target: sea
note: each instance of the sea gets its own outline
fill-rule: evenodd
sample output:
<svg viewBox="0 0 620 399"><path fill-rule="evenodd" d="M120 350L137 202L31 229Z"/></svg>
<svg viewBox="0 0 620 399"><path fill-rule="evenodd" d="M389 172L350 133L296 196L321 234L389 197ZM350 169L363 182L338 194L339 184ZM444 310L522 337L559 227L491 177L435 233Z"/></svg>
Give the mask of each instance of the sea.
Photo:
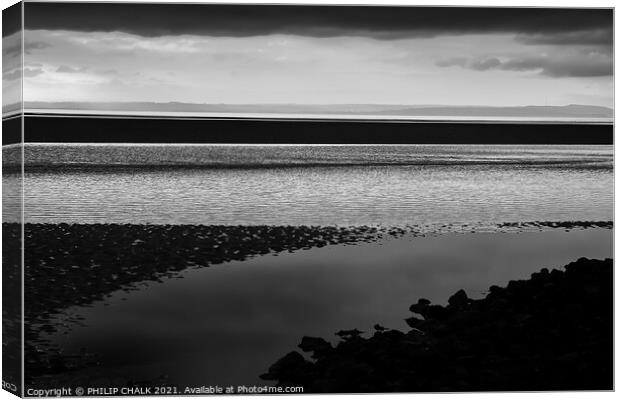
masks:
<svg viewBox="0 0 620 399"><path fill-rule="evenodd" d="M388 226L542 221L613 220L613 146L607 145L243 145L101 144L28 144L24 145L24 221L34 223L115 223L253 225L384 225ZM21 157L20 146L3 146L4 165L18 165ZM3 181L7 196L20 196L19 190L9 190L18 182L19 174L7 173ZM4 213L19 217L17 198L6 198Z"/></svg>

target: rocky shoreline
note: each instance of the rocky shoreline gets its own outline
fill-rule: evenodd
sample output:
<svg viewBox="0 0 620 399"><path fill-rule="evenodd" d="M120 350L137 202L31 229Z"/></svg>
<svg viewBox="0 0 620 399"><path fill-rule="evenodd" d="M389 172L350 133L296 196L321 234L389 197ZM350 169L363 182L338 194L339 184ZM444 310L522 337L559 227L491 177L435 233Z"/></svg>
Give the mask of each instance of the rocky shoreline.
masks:
<svg viewBox="0 0 620 399"><path fill-rule="evenodd" d="M366 339L358 329L336 332L342 340L334 346L323 338L304 336L298 348L310 355L310 360L295 350L273 364L262 378L284 386L303 386L305 393L423 392L504 391L585 390L613 390L613 263L612 259L594 260L582 258L565 266L565 271L543 269L528 280L512 281L504 288L492 286L485 298L472 301L462 289L450 297L447 306L435 305L423 298L409 308L415 315L406 319L411 330L404 332L375 325L373 334Z"/></svg>

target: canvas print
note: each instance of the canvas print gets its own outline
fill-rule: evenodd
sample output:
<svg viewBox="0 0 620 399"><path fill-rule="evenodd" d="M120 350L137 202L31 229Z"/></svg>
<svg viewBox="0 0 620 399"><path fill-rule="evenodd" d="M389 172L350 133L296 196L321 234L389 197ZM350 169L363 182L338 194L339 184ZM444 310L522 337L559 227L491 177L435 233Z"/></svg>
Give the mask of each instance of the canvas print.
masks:
<svg viewBox="0 0 620 399"><path fill-rule="evenodd" d="M24 2L3 10L3 255L3 389L22 396L164 395L613 390L613 99L613 8L538 8L105 2Z"/></svg>

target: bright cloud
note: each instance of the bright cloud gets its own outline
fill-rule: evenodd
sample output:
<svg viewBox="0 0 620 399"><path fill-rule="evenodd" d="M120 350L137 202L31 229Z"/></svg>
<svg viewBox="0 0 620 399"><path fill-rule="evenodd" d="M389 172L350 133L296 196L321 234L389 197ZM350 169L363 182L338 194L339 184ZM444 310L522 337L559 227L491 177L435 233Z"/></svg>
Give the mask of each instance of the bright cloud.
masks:
<svg viewBox="0 0 620 399"><path fill-rule="evenodd" d="M40 72L25 76L24 95L26 101L133 101L209 103L283 103L316 104L343 103L525 105L547 103L551 105L583 102L584 97L591 104L612 106L612 78L606 71L607 55L598 52L587 43L570 46L558 46L551 40L527 41L510 34L477 34L386 40L345 36L320 38L287 34L239 37L221 37L190 35L146 37L120 32L79 32L55 30L30 30L25 33L27 51L25 63ZM571 64L580 69L581 73L572 73ZM587 50L591 53L574 53Z"/></svg>

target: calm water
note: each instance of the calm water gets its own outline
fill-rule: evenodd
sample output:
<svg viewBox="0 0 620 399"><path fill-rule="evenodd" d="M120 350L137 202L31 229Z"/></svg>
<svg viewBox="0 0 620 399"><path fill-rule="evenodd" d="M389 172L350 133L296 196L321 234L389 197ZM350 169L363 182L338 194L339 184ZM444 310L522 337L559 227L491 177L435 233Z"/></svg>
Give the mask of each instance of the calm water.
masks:
<svg viewBox="0 0 620 399"><path fill-rule="evenodd" d="M613 199L613 146L491 146L407 145L111 145L30 144L25 149L26 165L37 166L25 175L25 217L27 222L131 223L270 224L299 224L332 225L382 224L387 225L555 220L611 220ZM5 165L16 161L17 148L5 148L3 152Z"/></svg>
<svg viewBox="0 0 620 399"><path fill-rule="evenodd" d="M436 237L391 239L353 246L331 246L275 256L263 256L243 262L233 262L208 268L189 270L182 274L185 278L150 284L139 291L115 293L107 300L86 308L67 309L67 315L84 317L82 326L71 325L66 335L61 331L49 338L67 354L79 353L82 347L98 356L102 367L84 369L64 377L75 385L124 383L129 378L153 380L166 375L165 381L184 387L188 385L260 384L259 376L276 360L296 348L304 335L319 336L335 341L335 331L356 328L371 332L375 323L402 330L407 329L404 319L412 315L407 308L421 297L446 305L449 296L463 287L471 297L481 297L491 284L504 285L511 279L523 279L544 267L559 267L582 256L598 258L612 257L612 230L595 229L582 231L550 231L538 233L511 233L449 234ZM63 377L53 377L55 385L64 382Z"/></svg>

